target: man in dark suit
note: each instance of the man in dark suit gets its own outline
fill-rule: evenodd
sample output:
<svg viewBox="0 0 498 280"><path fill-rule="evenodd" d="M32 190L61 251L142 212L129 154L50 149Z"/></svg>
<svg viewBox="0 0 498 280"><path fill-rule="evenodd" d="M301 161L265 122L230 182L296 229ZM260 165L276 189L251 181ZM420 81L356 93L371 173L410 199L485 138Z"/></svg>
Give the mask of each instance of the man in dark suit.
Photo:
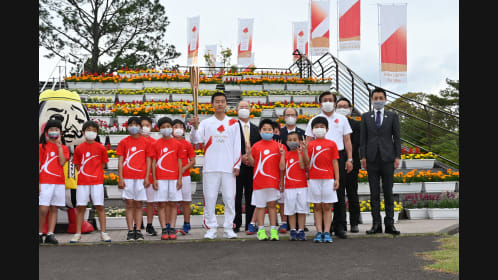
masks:
<svg viewBox="0 0 498 280"><path fill-rule="evenodd" d="M400 161L401 149L399 117L397 113L385 110L384 106L387 100L385 91L380 88L375 88L371 94L371 100L374 110L363 114L362 117L360 133L360 146L361 164L363 168L367 170L370 189L371 205L372 210L373 224L371 229L366 231L367 234L382 233L382 224L380 212L380 181L382 178L382 185L385 203L385 209L386 215L384 219L385 233L390 233L396 235L400 233L394 226L394 199L392 190L394 170L399 167Z"/></svg>
<svg viewBox="0 0 498 280"><path fill-rule="evenodd" d="M253 167L249 166L245 147L245 143L246 139L253 145L261 139L258 127L249 121L250 119L250 104L246 101L240 101L237 110L240 124L241 134L241 163L239 175L236 178L235 218L233 222L235 225L234 232L239 232L242 224L242 196L244 193L245 203L245 231L247 231L250 222L252 218L255 206L251 205L251 201L253 188Z"/></svg>
<svg viewBox="0 0 498 280"><path fill-rule="evenodd" d="M347 194L350 217L349 215L351 232L355 233L359 232L358 223L359 225L360 210L358 194L358 174L360 167L360 158L359 154L360 148L360 118L351 116L352 114L352 109L350 101L345 98L341 98L337 101L336 108L336 113L346 116L353 132L350 135L352 147L353 169L351 173L346 173L346 178L345 190ZM346 230L347 222L344 216L343 223ZM338 191L344 192L344 188L339 188Z"/></svg>

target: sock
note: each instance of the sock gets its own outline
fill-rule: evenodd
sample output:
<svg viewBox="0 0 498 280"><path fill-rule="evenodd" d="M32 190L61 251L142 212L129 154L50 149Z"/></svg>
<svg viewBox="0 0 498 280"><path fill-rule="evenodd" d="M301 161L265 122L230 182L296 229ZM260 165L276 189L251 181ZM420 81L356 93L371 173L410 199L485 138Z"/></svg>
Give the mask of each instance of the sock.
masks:
<svg viewBox="0 0 498 280"><path fill-rule="evenodd" d="M303 231L304 233L304 229L299 229L299 232Z"/></svg>
<svg viewBox="0 0 498 280"><path fill-rule="evenodd" d="M264 229L264 226L260 226L259 225L258 230Z"/></svg>
<svg viewBox="0 0 498 280"><path fill-rule="evenodd" d="M276 229L277 229L277 226L271 226L271 230Z"/></svg>
<svg viewBox="0 0 498 280"><path fill-rule="evenodd" d="M49 235L53 235L55 233L51 232L49 232L48 231L47 236Z"/></svg>
<svg viewBox="0 0 498 280"><path fill-rule="evenodd" d="M294 229L291 229L291 231L296 231L295 227Z"/></svg>
<svg viewBox="0 0 498 280"><path fill-rule="evenodd" d="M43 235L43 233L41 232L39 232L39 235Z"/></svg>
<svg viewBox="0 0 498 280"><path fill-rule="evenodd" d="M147 223L147 227L152 227L152 223Z"/></svg>

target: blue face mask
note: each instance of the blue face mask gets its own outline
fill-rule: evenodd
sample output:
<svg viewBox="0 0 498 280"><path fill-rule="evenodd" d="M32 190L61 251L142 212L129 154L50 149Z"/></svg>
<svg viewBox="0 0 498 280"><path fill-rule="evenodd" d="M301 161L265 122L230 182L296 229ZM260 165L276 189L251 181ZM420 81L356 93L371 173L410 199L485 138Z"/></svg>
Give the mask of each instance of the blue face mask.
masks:
<svg viewBox="0 0 498 280"><path fill-rule="evenodd" d="M268 141L273 139L273 133L262 133L260 134L263 140L267 140Z"/></svg>
<svg viewBox="0 0 498 280"><path fill-rule="evenodd" d="M129 125L128 130L130 133L130 134L134 135L138 133L140 131L140 127L136 126L130 126Z"/></svg>

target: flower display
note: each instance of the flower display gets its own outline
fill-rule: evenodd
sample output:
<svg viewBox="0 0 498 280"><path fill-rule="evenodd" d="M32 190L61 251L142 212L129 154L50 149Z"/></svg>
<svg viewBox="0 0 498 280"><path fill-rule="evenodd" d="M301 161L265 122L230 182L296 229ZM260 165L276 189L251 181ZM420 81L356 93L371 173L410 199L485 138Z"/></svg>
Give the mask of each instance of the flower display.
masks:
<svg viewBox="0 0 498 280"><path fill-rule="evenodd" d="M108 149L110 150L107 150L108 157L111 158L117 158L118 156L116 154L116 150Z"/></svg>
<svg viewBox="0 0 498 280"><path fill-rule="evenodd" d="M404 204L406 209L421 208L459 208L459 194L454 192L446 192L446 191L439 194L412 194L406 196Z"/></svg>
<svg viewBox="0 0 498 280"><path fill-rule="evenodd" d="M360 212L371 212L371 201L369 200L362 200L364 201L360 201ZM397 212L401 211L403 209L403 205L401 202L395 201L394 202L394 211ZM385 203L383 198L380 203L380 211L385 211Z"/></svg>
<svg viewBox="0 0 498 280"><path fill-rule="evenodd" d="M251 90L249 91L243 91L241 95L242 96L268 96L268 91L259 91Z"/></svg>
<svg viewBox="0 0 498 280"><path fill-rule="evenodd" d="M401 151L401 159L436 159L437 157L437 155L435 155L431 152L423 153L421 153L419 148L417 147L416 146L414 150L411 146L408 150L404 147L403 147Z"/></svg>
<svg viewBox="0 0 498 280"><path fill-rule="evenodd" d="M450 169L446 169L446 173L440 170L436 172L429 170L426 171L414 169L406 173L400 172L394 174L393 179L393 183L400 183L423 182L432 182L455 181L459 181L459 171L454 171ZM358 182L368 182L368 171L360 169L358 175Z"/></svg>
<svg viewBox="0 0 498 280"><path fill-rule="evenodd" d="M201 182L202 180L202 175L200 173L200 168L190 168L190 173L191 181L194 182Z"/></svg>
<svg viewBox="0 0 498 280"><path fill-rule="evenodd" d="M118 175L113 173L108 173L110 174L104 174L104 185L117 185L119 181L119 177ZM114 152L115 154L115 151ZM108 153L109 155L109 152Z"/></svg>

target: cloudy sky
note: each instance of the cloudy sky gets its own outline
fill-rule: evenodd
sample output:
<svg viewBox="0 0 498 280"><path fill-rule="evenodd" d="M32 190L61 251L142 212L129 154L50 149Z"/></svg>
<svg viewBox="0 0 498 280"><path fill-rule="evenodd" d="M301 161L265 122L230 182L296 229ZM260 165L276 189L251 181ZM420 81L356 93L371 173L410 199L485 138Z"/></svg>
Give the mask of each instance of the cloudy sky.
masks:
<svg viewBox="0 0 498 280"><path fill-rule="evenodd" d="M338 52L338 58L366 81L379 85L379 56L378 11L377 4L407 3L407 84L382 84L383 87L401 94L410 91L422 92L435 94L446 87L445 79L449 78L455 80L459 80L459 8L457 0L407 0L401 1L361 0L361 50ZM292 22L308 20L309 0L210 0L161 0L171 23L167 28L166 38L183 55L171 62L183 65L187 65L187 36L186 31L187 17L200 16L200 25L199 46L201 63L205 45L218 44L218 52L220 45L232 48L232 64L236 64L237 18L254 18L253 49L256 67L289 67L292 63ZM330 0L330 53L337 55L337 0ZM46 81L58 60L49 60L42 57L47 51L40 47L39 64L39 80Z"/></svg>

